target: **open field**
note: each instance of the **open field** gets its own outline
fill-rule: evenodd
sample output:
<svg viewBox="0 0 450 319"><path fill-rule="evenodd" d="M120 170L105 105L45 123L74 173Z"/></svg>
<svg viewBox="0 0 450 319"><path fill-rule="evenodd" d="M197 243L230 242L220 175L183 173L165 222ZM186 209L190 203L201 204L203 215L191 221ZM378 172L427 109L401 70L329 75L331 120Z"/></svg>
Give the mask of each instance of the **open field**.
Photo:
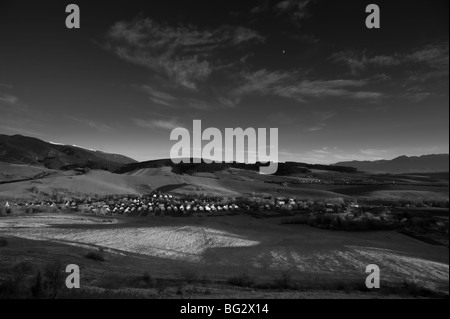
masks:
<svg viewBox="0 0 450 319"><path fill-rule="evenodd" d="M227 216L223 214L200 214L185 218L182 213L164 217L159 215L134 213L100 217L64 206L68 198L80 198L74 207L89 206L81 202L93 196L95 202L108 195L121 195L130 197L126 205L130 205L134 195L148 194L154 191L175 195L200 194L229 198L255 199L284 197L317 201L339 198L348 207L352 201L368 200L448 202L448 174L385 176L318 171L298 176L264 176L252 171L233 169L215 172L198 172L191 175L173 173L170 167L144 168L121 174L95 170L85 172L48 170L32 167L2 164L0 170L6 183L0 185L0 204L9 200L14 204L53 198L46 205L47 210L38 210L31 214L25 208L13 210L13 214L0 217L0 296L2 281L17 275L17 268L35 269L21 277L32 281L37 268L43 269L48 264L60 261L64 264L74 263L82 267L82 297L164 297L215 298L234 296L238 298L326 298L423 297L448 296L449 265L448 242L442 239L448 220L448 207L443 206L416 208L404 205L393 210L399 221L406 216L408 221L405 231L340 231L314 228L304 224L287 223L282 212L239 211ZM365 266L376 263L381 268L381 290L368 292L365 286ZM331 184L330 180L353 181L348 184ZM59 206L49 207L55 200ZM429 228L433 233L422 233Z"/></svg>
<svg viewBox="0 0 450 319"><path fill-rule="evenodd" d="M311 297L322 287L350 286L356 283L363 285L366 277L365 267L370 264L380 265L383 286L401 285L407 282L435 291L448 294L449 258L447 247L429 245L393 231L363 232L344 232L324 230L301 225L282 225L279 218L257 219L244 215L230 217L200 218L132 218L102 219L90 216L57 214L52 216L47 214L28 217L4 217L0 219L0 237L6 238L11 243L6 247L1 248L0 267L4 272L12 265L24 259L37 265L60 259L83 265L84 281L90 288L102 287L102 281L109 276L140 277L145 271L154 278L165 278L165 280L186 281L188 276L206 282L224 285L232 278L245 274L262 285L288 274L289 280L309 288L301 292L303 297ZM84 255L91 250L101 250L106 260L100 264L87 260ZM277 297L277 290L266 289L256 293ZM217 289L217 295L231 287ZM321 293L329 293L330 287ZM338 291L330 292L339 296ZM212 285L209 290L214 291Z"/></svg>
<svg viewBox="0 0 450 319"><path fill-rule="evenodd" d="M449 200L448 178L445 184L445 175L433 177L425 177L421 175L408 177L411 183L403 185L343 185L321 184L303 184L298 181L309 180L305 176L301 177L266 176L260 175L256 172L237 169L229 169L224 171L212 173L198 173L191 175L178 175L172 172L170 167L140 169L124 174L116 174L104 171L91 171L85 174L80 174L74 171L48 171L44 169L6 164L0 164L0 172L4 178L32 177L44 171L50 175L33 180L4 184L0 184L0 198L37 199L54 194L89 196L122 195L135 195L147 193L153 190L159 190L179 195L192 194L202 194L231 197L259 195L264 196L285 196L306 199L347 198L403 200L415 199L420 200ZM320 171L315 178L362 179L368 176L361 173L354 174L333 172L327 173ZM395 180L397 182L404 181L405 176L395 177L375 177L385 181Z"/></svg>
<svg viewBox="0 0 450 319"><path fill-rule="evenodd" d="M35 177L40 175L49 174L54 174L58 171L36 166L13 164L1 163L0 161L0 182L7 182L17 180L21 180Z"/></svg>

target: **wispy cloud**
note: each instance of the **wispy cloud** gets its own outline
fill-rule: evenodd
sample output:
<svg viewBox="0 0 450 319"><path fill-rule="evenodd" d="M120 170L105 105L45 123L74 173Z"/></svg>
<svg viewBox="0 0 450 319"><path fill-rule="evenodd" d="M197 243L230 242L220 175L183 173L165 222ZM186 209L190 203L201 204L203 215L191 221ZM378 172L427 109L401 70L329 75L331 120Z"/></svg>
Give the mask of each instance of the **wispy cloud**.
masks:
<svg viewBox="0 0 450 319"><path fill-rule="evenodd" d="M255 31L244 27L223 26L215 29L208 30L189 25L172 26L149 19L138 18L130 22L119 22L113 25L108 32L106 48L116 53L120 58L131 63L143 66L165 77L177 86L196 91L199 84L207 79L216 68L224 67L221 63L216 62L214 55L217 49L231 48L240 46L246 43L261 43L265 38Z"/></svg>
<svg viewBox="0 0 450 319"><path fill-rule="evenodd" d="M8 104L13 105L18 103L19 99L15 96L8 94L0 93L0 103L2 102Z"/></svg>
<svg viewBox="0 0 450 319"><path fill-rule="evenodd" d="M313 118L314 124L305 128L305 131L310 132L315 132L323 130L327 125L327 120L331 119L337 115L337 113L335 112L314 112L313 114Z"/></svg>
<svg viewBox="0 0 450 319"><path fill-rule="evenodd" d="M16 126L4 125L0 123L0 129L12 134L20 134L30 136L42 136L44 135L39 132L34 130L26 129L28 128L23 128L19 126Z"/></svg>
<svg viewBox="0 0 450 319"><path fill-rule="evenodd" d="M358 74L369 66L391 66L398 65L402 62L399 56L395 56L379 55L368 57L365 52L359 53L353 51L337 52L332 57L333 62L341 62L348 65L351 70L352 74Z"/></svg>
<svg viewBox="0 0 450 319"><path fill-rule="evenodd" d="M66 119L67 118L74 122L78 124L81 124L90 128L97 131L105 133L111 132L114 129L109 125L102 122L86 118L83 118L70 115L66 115Z"/></svg>
<svg viewBox="0 0 450 319"><path fill-rule="evenodd" d="M280 15L288 15L293 22L299 23L304 20L309 18L311 15L310 11L307 8L311 1L309 0L284 0L274 5L274 11Z"/></svg>
<svg viewBox="0 0 450 319"><path fill-rule="evenodd" d="M430 44L420 48L417 48L406 53L397 53L389 55L370 55L365 52L345 51L339 52L332 55L331 60L335 62L347 64L353 74L358 74L370 67L377 67L382 66L386 67L397 66L420 65L428 67L428 73L433 72L432 74L439 76L448 75L449 61L449 46L448 42Z"/></svg>
<svg viewBox="0 0 450 319"><path fill-rule="evenodd" d="M150 100L158 104L171 107L175 105L172 104L178 99L172 95L165 92L160 91L148 85L144 85L140 87L142 88L141 89L149 95Z"/></svg>
<svg viewBox="0 0 450 319"><path fill-rule="evenodd" d="M242 74L245 81L235 92L238 95L254 94L267 95L273 95L287 98L294 99L300 102L306 102L307 99L315 98L338 97L344 97L356 99L377 99L382 97L383 93L360 90L357 89L368 84L366 80L351 80L345 79L323 80L309 80L305 79L303 74L296 72L280 72L276 71L270 72L266 70L260 70L252 73Z"/></svg>
<svg viewBox="0 0 450 319"><path fill-rule="evenodd" d="M414 86L407 88L405 92L400 95L400 98L403 98L417 103L425 100L429 98L438 96L438 94L424 90L424 89L418 86Z"/></svg>
<svg viewBox="0 0 450 319"><path fill-rule="evenodd" d="M431 44L421 48L415 50L411 53L405 56L405 60L418 63L424 63L432 67L437 69L441 69L446 68L448 71L449 63L449 45L448 41L443 43L435 44Z"/></svg>
<svg viewBox="0 0 450 319"><path fill-rule="evenodd" d="M312 1L310 0L283 0L275 2L267 0L262 0L260 4L252 9L251 12L253 14L258 14L271 11L277 15L283 18L287 18L296 25L300 26L303 21L311 17L311 13L308 7Z"/></svg>
<svg viewBox="0 0 450 319"><path fill-rule="evenodd" d="M362 154L374 157L379 157L381 158L389 151L381 149L375 149L369 148L367 149L361 149L360 151Z"/></svg>
<svg viewBox="0 0 450 319"><path fill-rule="evenodd" d="M144 128L156 129L171 130L182 126L178 121L174 119L170 120L163 120L157 119L159 120L151 119L153 120L136 119L132 119L133 123L138 126Z"/></svg>

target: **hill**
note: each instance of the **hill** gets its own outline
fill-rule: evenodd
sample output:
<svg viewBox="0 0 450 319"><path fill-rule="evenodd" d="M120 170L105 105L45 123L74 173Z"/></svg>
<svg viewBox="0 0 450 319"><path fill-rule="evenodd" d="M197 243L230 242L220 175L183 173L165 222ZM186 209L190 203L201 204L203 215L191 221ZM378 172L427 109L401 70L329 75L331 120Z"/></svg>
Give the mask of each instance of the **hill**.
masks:
<svg viewBox="0 0 450 319"><path fill-rule="evenodd" d="M360 171L375 173L387 173L391 174L412 173L449 172L449 154L431 154L433 155L415 156L409 157L405 156L401 156L391 160L367 161L353 161L336 163L336 165L349 166L355 168Z"/></svg>
<svg viewBox="0 0 450 319"><path fill-rule="evenodd" d="M104 153L100 151L94 151L75 146L54 144L43 141L39 139L20 135L15 135L11 136L5 135L0 135L0 162L15 164L22 164L40 166L52 169L67 169L79 167L87 167L93 169L114 170L123 165L136 162L135 160L121 155Z"/></svg>
<svg viewBox="0 0 450 319"><path fill-rule="evenodd" d="M192 159L190 163L183 163L175 164L169 159L162 159L158 160L155 160L143 162L126 164L119 168L115 173L127 173L139 169L165 167L172 167L172 172L179 174L187 174L191 175L197 173L211 173L223 171L232 168L253 171L259 171L260 167L266 165L258 162L254 164L248 164L235 162L231 163L205 163L202 159L201 163L193 163ZM280 162L278 165L278 169L275 175L282 176L292 176L290 175L309 173L313 169L318 170L331 171L345 173L355 173L357 172L356 168L334 165L325 165L290 162Z"/></svg>

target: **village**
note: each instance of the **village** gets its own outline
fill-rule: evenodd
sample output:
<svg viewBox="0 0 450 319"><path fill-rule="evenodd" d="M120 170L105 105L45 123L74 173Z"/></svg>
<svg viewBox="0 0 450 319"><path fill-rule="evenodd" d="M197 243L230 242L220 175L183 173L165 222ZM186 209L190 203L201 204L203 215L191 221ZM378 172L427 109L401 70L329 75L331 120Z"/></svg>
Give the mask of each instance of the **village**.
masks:
<svg viewBox="0 0 450 319"><path fill-rule="evenodd" d="M205 217L245 215L256 218L271 218L276 217L285 218L281 223L294 224L305 224L315 227L339 230L377 230L396 229L408 226L417 226L419 220L412 209L440 209L439 203L427 202L371 202L363 201L359 202L355 199L333 198L316 200L310 199L299 199L280 196L258 196L234 197L210 196L202 194L193 194L177 195L154 191L145 195L111 195L103 197L86 197L50 196L49 199L36 201L7 201L0 205L0 216L15 215L24 215L44 213L57 214L63 213L74 214L84 214L108 217L132 217L137 218L150 217ZM427 223L426 229L448 234L448 223L438 220L433 220Z"/></svg>
<svg viewBox="0 0 450 319"><path fill-rule="evenodd" d="M29 213L44 212L73 212L90 213L95 215L112 216L118 215L139 217L172 215L177 216L188 216L198 214L224 215L251 212L283 212L292 214L310 212L335 213L344 213L351 217L359 215L362 211L363 207L356 202L347 202L340 198L332 199L325 201L301 200L291 198L270 196L259 198L226 198L218 196L192 195L178 196L156 192L151 194L136 196L108 196L101 199L95 198L75 199L67 198L50 200L23 202L5 202L3 210L5 214L13 214L17 212Z"/></svg>

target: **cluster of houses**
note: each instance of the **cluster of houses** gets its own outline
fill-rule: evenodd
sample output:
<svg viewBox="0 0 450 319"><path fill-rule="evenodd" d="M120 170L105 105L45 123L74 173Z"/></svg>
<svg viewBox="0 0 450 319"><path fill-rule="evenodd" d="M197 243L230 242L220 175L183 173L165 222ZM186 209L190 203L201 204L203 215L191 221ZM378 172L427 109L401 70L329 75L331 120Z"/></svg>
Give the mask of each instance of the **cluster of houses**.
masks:
<svg viewBox="0 0 450 319"><path fill-rule="evenodd" d="M331 213L340 213L344 212L352 214L356 213L360 210L360 206L355 203L338 204L334 203L320 203L310 200L303 201L290 198L279 197L275 198L271 197L260 200L241 200L231 201L218 197L188 196L182 197L178 197L168 194L156 193L144 196L115 197L102 200L96 200L86 199L82 200L68 199L60 202L56 201L48 201L14 204L6 202L5 206L6 212L11 211L11 207L19 207L23 211L27 212L51 210L66 210L90 213L98 215L121 215L132 216L177 215L206 214L223 213L245 211L257 211L261 212L268 211L316 212Z"/></svg>
<svg viewBox="0 0 450 319"><path fill-rule="evenodd" d="M152 196L124 198L120 200L116 201L101 202L85 205L81 205L77 208L82 211L88 211L96 214L113 215L130 215L141 216L154 215L177 214L205 213L226 212L240 211L240 207L235 204L221 204L213 200L209 201L204 199L182 199L174 197L171 195L153 194Z"/></svg>
<svg viewBox="0 0 450 319"><path fill-rule="evenodd" d="M204 197L179 198L166 194L154 194L146 196L131 196L127 197L101 200L78 200L72 199L61 202L53 201L44 201L16 204L5 202L5 209L8 213L14 207L20 207L22 211L50 209L59 210L69 210L104 215L127 215L142 216L153 215L176 214L206 213L225 212L236 212L241 209L236 203L223 203L222 198Z"/></svg>
<svg viewBox="0 0 450 319"><path fill-rule="evenodd" d="M385 184L382 182L377 180L371 179L335 179L337 178L331 179L320 179L314 178L309 178L303 179L299 179L294 183L299 184L309 184L330 185L380 185Z"/></svg>

